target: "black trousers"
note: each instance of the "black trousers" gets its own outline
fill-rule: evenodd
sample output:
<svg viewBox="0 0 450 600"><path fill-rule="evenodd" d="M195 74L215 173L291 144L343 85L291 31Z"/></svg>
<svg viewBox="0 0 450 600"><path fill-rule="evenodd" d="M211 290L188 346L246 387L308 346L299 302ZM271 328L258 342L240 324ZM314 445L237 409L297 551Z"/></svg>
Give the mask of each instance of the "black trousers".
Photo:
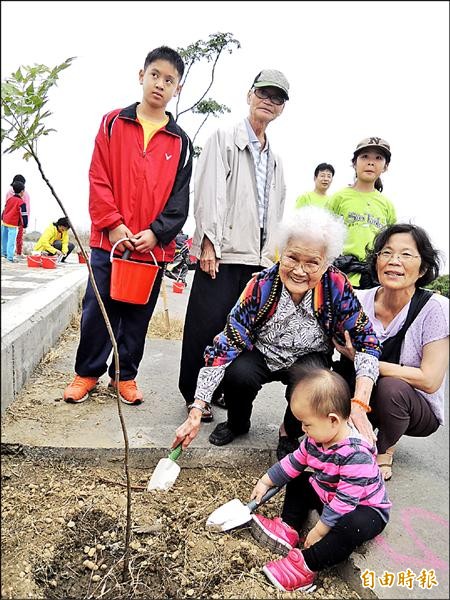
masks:
<svg viewBox="0 0 450 600"><path fill-rule="evenodd" d="M162 269L159 270L148 301L147 305L140 305L116 301L110 298L111 265L108 251L94 248L91 253L91 265L99 292L106 309L118 346L120 369L120 380L130 380L135 379L143 355L148 326L157 301L162 277ZM75 372L82 377L99 377L107 371L107 361L112 349L112 344L90 281L89 279L82 305L80 340L76 356ZM111 378L115 378L115 366L113 356L108 371Z"/></svg>
<svg viewBox="0 0 450 600"><path fill-rule="evenodd" d="M394 446L403 435L414 437L427 437L436 431L440 425L427 400L408 383L395 377L380 377L372 391L370 402L371 411L368 415L370 422L377 431L377 449L380 454L385 453L387 448ZM333 369L340 373L348 382L350 389L354 389L355 384L353 363L342 359L333 365Z"/></svg>
<svg viewBox="0 0 450 600"><path fill-rule="evenodd" d="M184 327L179 379L179 389L187 404L192 403L194 399L198 374L201 368L205 365L204 356L205 348L213 343L214 336L223 330L228 314L236 303L241 293L254 273L260 271L263 267L235 264L221 264L214 280L200 268L199 264L197 264L187 308Z"/></svg>
<svg viewBox="0 0 450 600"><path fill-rule="evenodd" d="M227 406L228 414L228 427L236 434L244 433L248 431L250 424L250 419L254 400L264 384L274 381L280 381L287 386L285 396L288 403L284 418L285 429L289 437L299 437L302 433L301 423L294 416L290 408L290 399L292 391L292 376L298 364L308 364L328 368L328 357L321 353L310 353L299 358L291 367L281 369L273 372L268 369L263 354L255 347L252 351L245 351L241 354L226 368L223 383L224 398Z"/></svg>
<svg viewBox="0 0 450 600"><path fill-rule="evenodd" d="M333 566L348 558L355 549L363 543L379 535L385 527L386 523L378 512L370 507L358 505L354 510L341 517L331 530L318 542L309 548L302 551L307 566L313 571L319 571L325 568ZM282 515L282 519L293 528L300 532L311 510L315 510L321 515L324 505L309 482L311 472L304 471L296 478L287 484Z"/></svg>
<svg viewBox="0 0 450 600"><path fill-rule="evenodd" d="M68 242L68 251L66 255L61 261L61 262L65 262L66 259L73 250L75 246L72 242ZM62 244L61 240L55 240L52 245L57 249L61 251L62 251Z"/></svg>
<svg viewBox="0 0 450 600"><path fill-rule="evenodd" d="M379 453L385 453L386 449L396 444L403 435L415 437L427 437L436 431L440 425L427 400L405 381L392 377L380 377L372 393L370 404L373 411L368 415L373 426L378 429L377 436L377 448Z"/></svg>

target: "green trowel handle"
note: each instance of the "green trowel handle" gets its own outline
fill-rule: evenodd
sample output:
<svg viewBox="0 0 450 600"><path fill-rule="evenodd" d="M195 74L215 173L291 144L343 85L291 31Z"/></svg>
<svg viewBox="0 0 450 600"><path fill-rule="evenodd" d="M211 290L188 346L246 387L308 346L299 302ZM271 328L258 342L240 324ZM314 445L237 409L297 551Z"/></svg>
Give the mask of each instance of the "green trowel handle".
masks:
<svg viewBox="0 0 450 600"><path fill-rule="evenodd" d="M254 500L247 504L247 506L250 512L252 512L259 506L260 506L265 503L275 495L281 490L281 487L275 487L277 486L270 488L262 498L260 502L258 503Z"/></svg>
<svg viewBox="0 0 450 600"><path fill-rule="evenodd" d="M175 447L169 455L168 458L174 461L175 461L178 459L182 452L182 444L180 443L179 445Z"/></svg>

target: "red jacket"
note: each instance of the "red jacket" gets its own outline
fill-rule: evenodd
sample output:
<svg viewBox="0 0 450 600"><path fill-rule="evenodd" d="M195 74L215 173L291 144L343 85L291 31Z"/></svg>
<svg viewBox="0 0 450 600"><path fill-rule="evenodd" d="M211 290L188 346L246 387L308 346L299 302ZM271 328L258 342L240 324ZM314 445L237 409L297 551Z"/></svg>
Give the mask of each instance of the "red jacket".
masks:
<svg viewBox="0 0 450 600"><path fill-rule="evenodd" d="M28 222L30 219L30 197L27 191L25 189L22 198L26 205L26 207L28 218ZM10 197L14 196L14 192L12 188L12 186L8 191L6 195L6 202Z"/></svg>
<svg viewBox="0 0 450 600"><path fill-rule="evenodd" d="M17 227L20 226L27 228L28 224L28 219L26 205L24 201L20 196L14 194L7 199L1 218L4 224Z"/></svg>
<svg viewBox="0 0 450 600"><path fill-rule="evenodd" d="M175 249L175 238L187 219L189 207L189 187L192 170L192 144L185 132L177 125L169 112L169 124L154 134L144 152L143 147L143 129L137 120L136 103L124 109L117 109L104 116L96 140L89 172L90 187L89 208L92 223L91 228L90 247L111 251L108 232L123 223L134 233L150 228L158 239L159 243L152 252L158 261L169 262L173 260ZM132 252L131 258L148 262L153 260L149 253Z"/></svg>

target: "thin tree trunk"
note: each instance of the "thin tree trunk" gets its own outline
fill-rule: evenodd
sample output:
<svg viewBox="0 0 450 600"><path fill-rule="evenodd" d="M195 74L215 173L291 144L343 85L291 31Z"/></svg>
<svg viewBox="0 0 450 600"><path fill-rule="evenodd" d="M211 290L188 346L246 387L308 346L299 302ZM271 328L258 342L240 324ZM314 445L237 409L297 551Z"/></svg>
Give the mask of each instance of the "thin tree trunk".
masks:
<svg viewBox="0 0 450 600"><path fill-rule="evenodd" d="M75 229L71 222L71 228L84 258L85 258L89 273L89 278L101 311L110 338L112 343L115 366L115 378L116 396L117 404L124 442L124 466L126 477L127 499L125 547L123 571L122 575L124 583L129 577L129 547L131 536L131 483L129 469L129 443L128 436L120 399L119 386L119 380L120 370L118 349L116 340L107 313L96 284L94 275L86 252L81 242ZM45 175L41 163L31 147L30 152L37 164L41 175L64 214L71 221L68 214L50 182Z"/></svg>

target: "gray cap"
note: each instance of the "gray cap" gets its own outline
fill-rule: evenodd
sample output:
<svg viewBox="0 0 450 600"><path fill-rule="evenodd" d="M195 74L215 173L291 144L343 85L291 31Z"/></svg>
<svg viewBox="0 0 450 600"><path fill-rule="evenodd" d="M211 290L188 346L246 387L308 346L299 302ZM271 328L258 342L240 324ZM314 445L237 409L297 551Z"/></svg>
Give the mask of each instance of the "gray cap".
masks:
<svg viewBox="0 0 450 600"><path fill-rule="evenodd" d="M289 91L289 84L286 78L283 73L277 70L269 69L265 69L260 72L255 78L252 87L256 88L267 87L271 86L276 87L282 90L287 100L289 100L288 89Z"/></svg>
<svg viewBox="0 0 450 600"><path fill-rule="evenodd" d="M391 152L389 143L385 140L379 137L371 137L363 139L359 142L355 150L354 155L360 155L361 151L366 149L370 150L374 150L378 149L384 154L388 162L390 161L391 157Z"/></svg>

